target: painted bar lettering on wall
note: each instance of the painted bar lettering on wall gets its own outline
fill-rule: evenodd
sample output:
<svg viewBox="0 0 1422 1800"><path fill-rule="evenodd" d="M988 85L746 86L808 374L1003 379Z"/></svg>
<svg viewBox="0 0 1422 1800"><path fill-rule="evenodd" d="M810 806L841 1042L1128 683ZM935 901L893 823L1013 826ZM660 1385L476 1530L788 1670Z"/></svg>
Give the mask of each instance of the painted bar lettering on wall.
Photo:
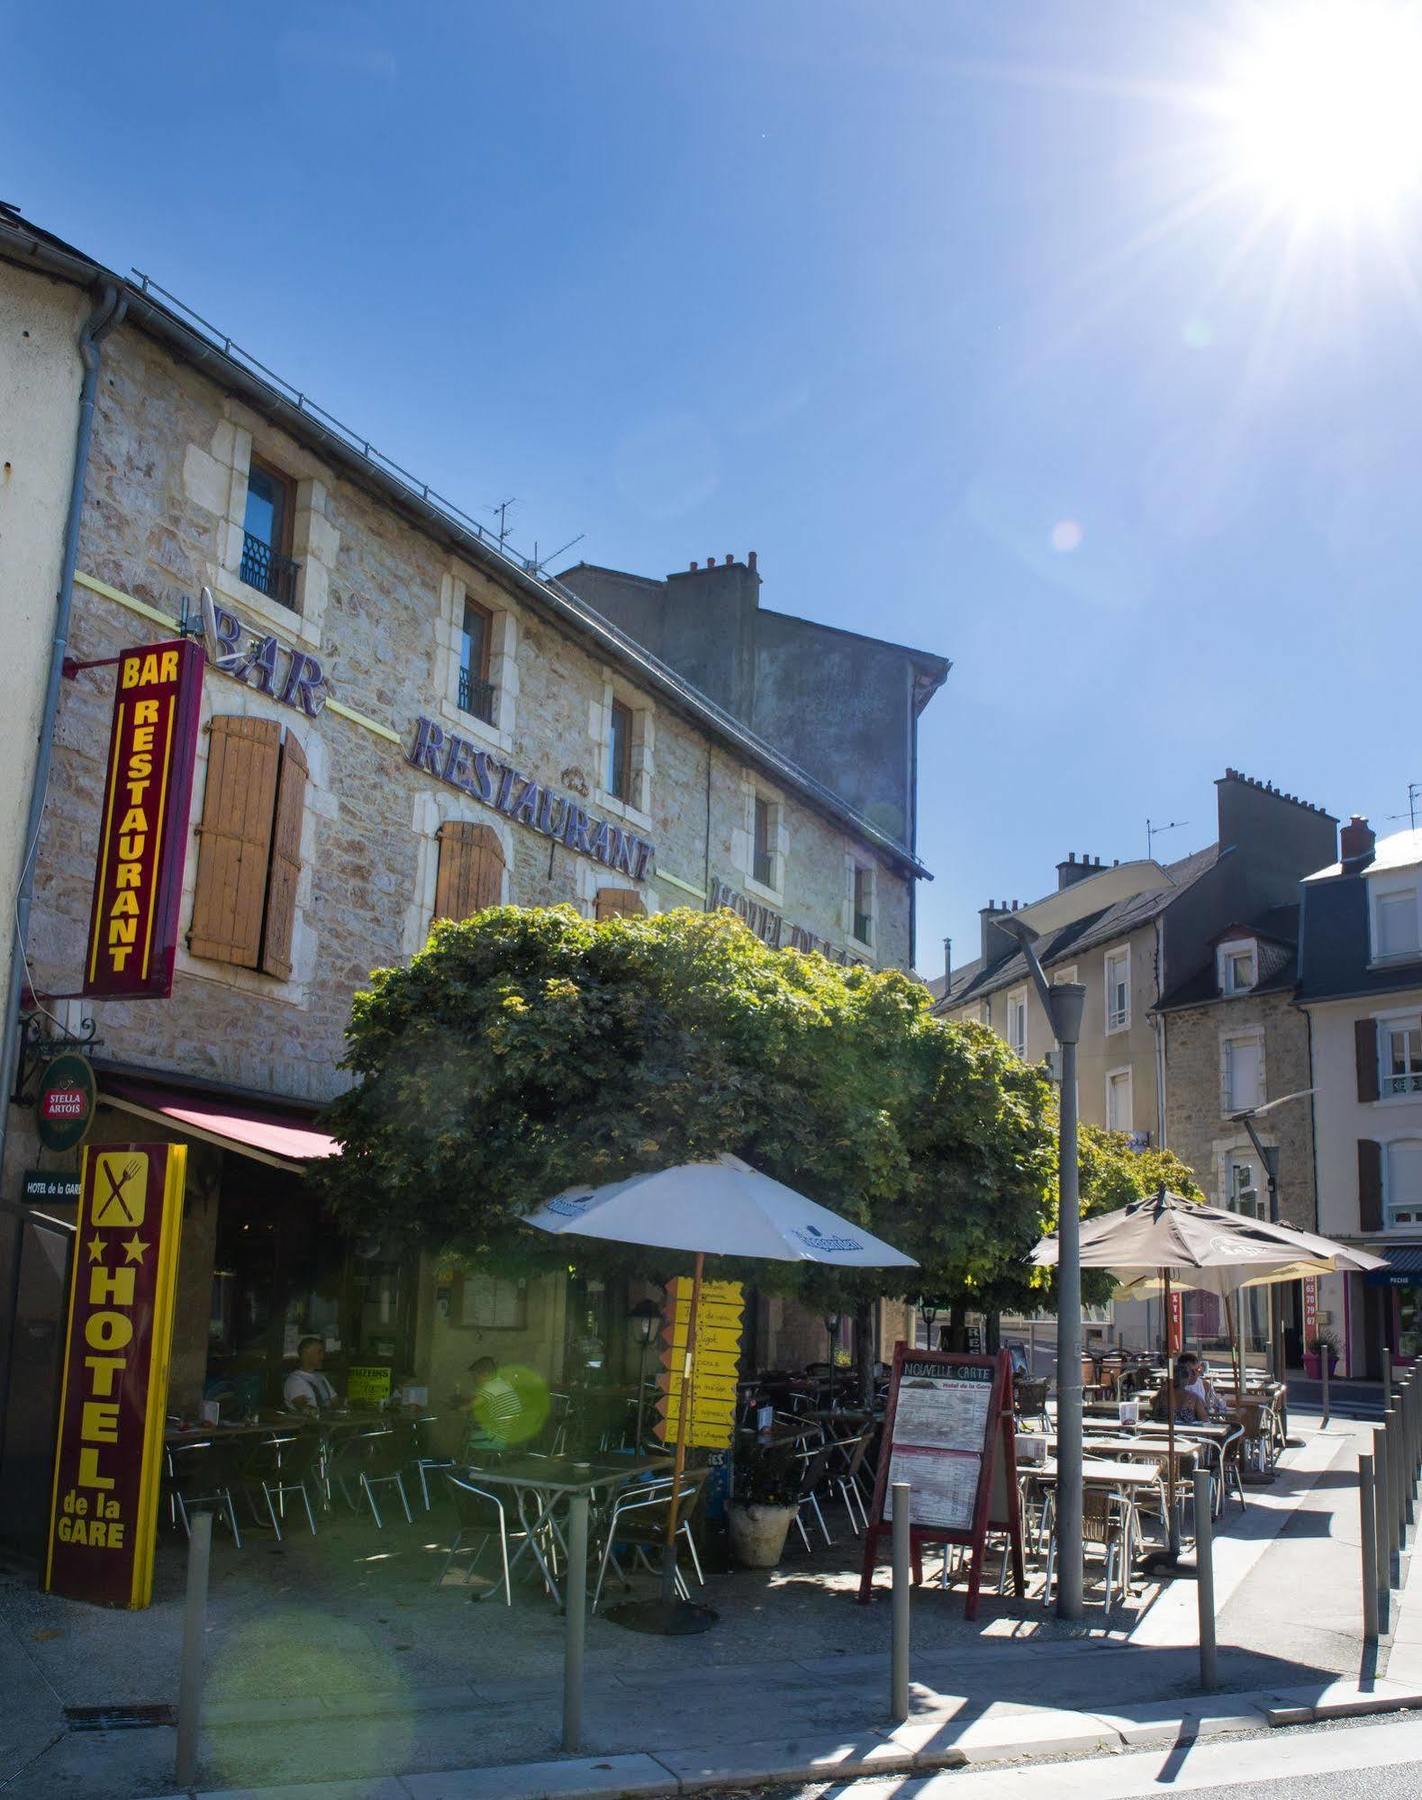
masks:
<svg viewBox="0 0 1422 1800"><path fill-rule="evenodd" d="M654 844L638 835L590 815L577 799L548 788L423 714L417 718L414 735L406 757L413 766L512 819L638 882L647 879L655 858Z"/></svg>
<svg viewBox="0 0 1422 1800"><path fill-rule="evenodd" d="M138 1608L150 1603L177 1265L187 1151L179 1144L139 1143L85 1148L74 1247L44 1583L46 1591L103 1605Z"/></svg>
<svg viewBox="0 0 1422 1800"><path fill-rule="evenodd" d="M200 705L203 659L198 645L180 639L129 649L120 654L82 994L112 998L167 997L171 994Z"/></svg>

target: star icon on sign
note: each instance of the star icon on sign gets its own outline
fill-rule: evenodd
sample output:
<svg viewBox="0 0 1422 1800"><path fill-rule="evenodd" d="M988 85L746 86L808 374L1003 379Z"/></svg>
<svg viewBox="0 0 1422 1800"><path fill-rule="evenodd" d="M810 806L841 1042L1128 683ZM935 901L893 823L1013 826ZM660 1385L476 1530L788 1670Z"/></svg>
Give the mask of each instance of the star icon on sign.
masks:
<svg viewBox="0 0 1422 1800"><path fill-rule="evenodd" d="M91 1263L104 1263L105 1242L96 1235L87 1241L86 1245Z"/></svg>
<svg viewBox="0 0 1422 1800"><path fill-rule="evenodd" d="M121 1246L125 1252L125 1259L127 1263L142 1263L148 1245L139 1239L136 1233Z"/></svg>

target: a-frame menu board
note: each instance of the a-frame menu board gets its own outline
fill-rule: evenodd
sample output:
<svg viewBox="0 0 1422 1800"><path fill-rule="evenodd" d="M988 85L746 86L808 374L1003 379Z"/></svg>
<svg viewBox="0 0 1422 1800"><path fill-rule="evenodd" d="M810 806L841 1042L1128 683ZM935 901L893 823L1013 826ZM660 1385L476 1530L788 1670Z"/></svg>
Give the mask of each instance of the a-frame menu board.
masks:
<svg viewBox="0 0 1422 1800"><path fill-rule="evenodd" d="M859 1600L869 1600L881 1537L892 1535L892 1484L903 1481L910 1484L910 1530L915 1582L922 1581L921 1555L923 1544L962 1544L972 1547L966 1618L976 1618L987 1530L1003 1530L1009 1535L1016 1595L1025 1592L1021 1522L1016 1474L1011 1365L1007 1351L986 1357L915 1350L901 1343L896 1347L871 1517L866 1532Z"/></svg>

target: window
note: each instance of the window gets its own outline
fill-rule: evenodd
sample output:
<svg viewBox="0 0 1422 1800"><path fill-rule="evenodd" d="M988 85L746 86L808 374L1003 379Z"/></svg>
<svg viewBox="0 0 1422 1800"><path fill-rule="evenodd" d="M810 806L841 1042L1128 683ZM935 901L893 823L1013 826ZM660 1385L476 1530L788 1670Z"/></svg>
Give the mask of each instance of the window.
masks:
<svg viewBox="0 0 1422 1800"><path fill-rule="evenodd" d="M874 873L871 867L855 864L853 872L853 914L852 929L854 938L862 944L871 945L873 940L874 899Z"/></svg>
<svg viewBox="0 0 1422 1800"><path fill-rule="evenodd" d="M1382 1056L1380 1078L1380 1091L1383 1098L1422 1092L1422 1019L1415 1017L1383 1021L1377 1029Z"/></svg>
<svg viewBox="0 0 1422 1800"><path fill-rule="evenodd" d="M241 580L278 602L294 609L297 566L290 556L295 497L294 484L286 476L254 456L250 463L244 519L243 549L239 572Z"/></svg>
<svg viewBox="0 0 1422 1800"><path fill-rule="evenodd" d="M1128 1067L1109 1072L1106 1078L1106 1126L1109 1131L1127 1133L1133 1130L1133 1109L1132 1072Z"/></svg>
<svg viewBox="0 0 1422 1800"><path fill-rule="evenodd" d="M1231 1211L1250 1217L1261 1219L1265 1217L1267 1208L1257 1180L1252 1162L1246 1159L1230 1158L1227 1171L1226 1207Z"/></svg>
<svg viewBox="0 0 1422 1800"><path fill-rule="evenodd" d="M601 920L616 917L640 917L646 914L645 900L637 889L610 888L598 888L595 903L595 918Z"/></svg>
<svg viewBox="0 0 1422 1800"><path fill-rule="evenodd" d="M1418 890L1414 885L1382 892L1373 887L1373 953L1376 960L1415 955L1419 950Z"/></svg>
<svg viewBox="0 0 1422 1800"><path fill-rule="evenodd" d="M1025 1060L1027 1041L1027 993L1023 990L1009 996L1007 1003L1007 1040L1010 1047L1019 1057Z"/></svg>
<svg viewBox="0 0 1422 1800"><path fill-rule="evenodd" d="M1257 1035L1225 1039L1222 1046L1222 1110L1230 1115L1251 1109L1261 1104L1264 1099L1263 1039Z"/></svg>
<svg viewBox="0 0 1422 1800"><path fill-rule="evenodd" d="M992 1021L992 1007L990 999L984 999L979 1004L978 1011L979 1023L990 1028Z"/></svg>
<svg viewBox="0 0 1422 1800"><path fill-rule="evenodd" d="M461 921L502 902L505 858L502 844L492 826L451 819L440 826L438 835L439 857L433 920L446 919Z"/></svg>
<svg viewBox="0 0 1422 1800"><path fill-rule="evenodd" d="M1386 1223L1388 1227L1422 1227L1422 1140L1408 1139L1391 1142L1386 1147L1384 1199L1386 1208Z"/></svg>
<svg viewBox="0 0 1422 1800"><path fill-rule="evenodd" d="M493 623L492 616L487 609L466 598L463 608L458 685L458 704L461 709L488 724L493 724L495 719L495 689L489 678Z"/></svg>
<svg viewBox="0 0 1422 1800"><path fill-rule="evenodd" d="M191 955L289 979L308 768L299 740L273 720L217 715L211 721L197 873L189 945Z"/></svg>
<svg viewBox="0 0 1422 1800"><path fill-rule="evenodd" d="M755 881L766 887L776 888L775 873L776 804L757 793L754 799L752 876Z"/></svg>
<svg viewBox="0 0 1422 1800"><path fill-rule="evenodd" d="M454 1320L460 1325L476 1327L482 1330L526 1330L528 1320L528 1285L526 1279L508 1279L487 1274L469 1272L460 1277L457 1309Z"/></svg>
<svg viewBox="0 0 1422 1800"><path fill-rule="evenodd" d="M608 751L605 791L614 797L625 802L632 798L632 755L634 719L631 709L622 702L614 700L610 709Z"/></svg>
<svg viewBox="0 0 1422 1800"><path fill-rule="evenodd" d="M1253 988L1256 980L1256 953L1253 943L1231 943L1219 947L1219 983L1222 994L1229 995L1244 993Z"/></svg>
<svg viewBox="0 0 1422 1800"><path fill-rule="evenodd" d="M1130 1022L1130 961L1128 948L1107 954L1105 960L1105 988L1106 1028L1108 1032L1127 1028Z"/></svg>

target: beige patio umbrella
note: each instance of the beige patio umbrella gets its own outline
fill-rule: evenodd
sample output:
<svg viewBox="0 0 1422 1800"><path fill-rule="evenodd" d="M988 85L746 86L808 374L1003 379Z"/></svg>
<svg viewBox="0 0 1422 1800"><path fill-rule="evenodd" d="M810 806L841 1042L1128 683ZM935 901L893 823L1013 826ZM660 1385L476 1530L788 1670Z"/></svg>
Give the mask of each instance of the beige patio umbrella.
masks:
<svg viewBox="0 0 1422 1800"><path fill-rule="evenodd" d="M1167 1319L1172 1287L1192 1287L1228 1296L1234 1289L1347 1269L1365 1270L1379 1265L1379 1259L1310 1233L1191 1201L1162 1187L1155 1195L1081 1223L1081 1266L1108 1269L1131 1295L1162 1291ZM1171 1557L1178 1555L1179 1533L1175 1505L1175 1437L1173 1408L1167 1410L1167 1503ZM1058 1240L1052 1234L1037 1244L1031 1259L1037 1266L1056 1266Z"/></svg>

